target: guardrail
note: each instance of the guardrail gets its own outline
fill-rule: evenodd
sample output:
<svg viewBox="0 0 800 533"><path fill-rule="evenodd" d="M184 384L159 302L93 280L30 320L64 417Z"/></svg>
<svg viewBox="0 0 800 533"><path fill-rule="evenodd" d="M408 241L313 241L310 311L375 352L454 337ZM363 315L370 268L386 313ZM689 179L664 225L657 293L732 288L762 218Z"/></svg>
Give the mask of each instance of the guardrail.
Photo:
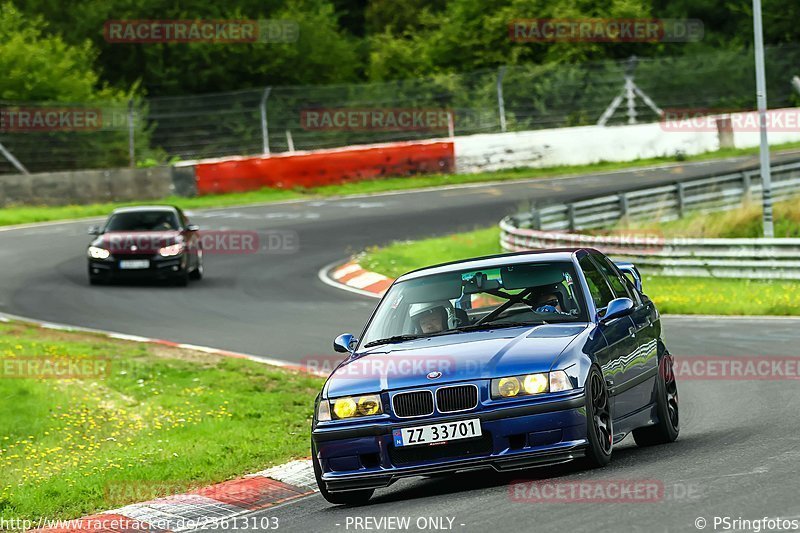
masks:
<svg viewBox="0 0 800 533"><path fill-rule="evenodd" d="M617 259L631 261L648 273L676 276L716 277L762 279L800 279L800 239L728 239L666 238L636 230L613 231L605 235L581 234L580 230L593 230L612 227L621 220L674 220L689 212L714 212L738 208L746 198L757 199L761 193L759 170L745 170L740 172L698 179L672 185L632 191L565 204L535 208L530 212L507 217L500 222L502 247L507 251L567 247L590 247L598 249ZM773 166L773 195L778 201L800 193L800 161Z"/></svg>

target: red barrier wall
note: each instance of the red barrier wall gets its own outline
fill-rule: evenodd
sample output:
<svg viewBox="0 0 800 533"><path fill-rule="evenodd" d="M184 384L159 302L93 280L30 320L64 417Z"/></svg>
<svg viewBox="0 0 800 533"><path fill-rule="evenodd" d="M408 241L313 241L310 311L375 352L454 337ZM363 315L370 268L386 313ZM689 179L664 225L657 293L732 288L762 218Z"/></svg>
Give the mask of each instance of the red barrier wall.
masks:
<svg viewBox="0 0 800 533"><path fill-rule="evenodd" d="M449 141L441 142L399 143L358 148L350 148L217 161L197 164L195 168L198 195L255 190L265 187L284 188L311 187L390 176L400 176L431 173L451 173L455 168L454 145Z"/></svg>

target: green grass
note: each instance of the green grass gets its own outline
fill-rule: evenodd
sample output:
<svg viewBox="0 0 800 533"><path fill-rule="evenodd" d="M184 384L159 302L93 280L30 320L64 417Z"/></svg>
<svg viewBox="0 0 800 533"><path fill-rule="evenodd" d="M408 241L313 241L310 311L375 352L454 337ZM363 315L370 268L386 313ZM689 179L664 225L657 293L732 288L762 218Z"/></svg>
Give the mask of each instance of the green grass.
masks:
<svg viewBox="0 0 800 533"><path fill-rule="evenodd" d="M681 314L744 315L800 315L800 281L754 281L735 279L701 278L689 278L650 276L645 274L643 282L644 290L656 303L662 313ZM499 228L493 227L470 232L412 242L398 242L383 248L370 248L358 257L359 263L365 268L394 278L410 270L434 264L502 252L499 242Z"/></svg>
<svg viewBox="0 0 800 533"><path fill-rule="evenodd" d="M526 168L473 174L447 174L389 178L370 180L306 189L283 190L266 188L256 191L205 196L194 198L170 197L146 203L167 203L187 209L211 208L266 203L303 198L312 198L376 193L462 184L544 178L576 174L607 172L669 163L699 161L754 154L758 152L757 148L727 149L685 157L664 157L645 159L628 162L602 162L590 165L562 166L537 169ZM82 205L56 206L8 206L0 209L0 226L81 218L104 216L117 207L139 204L143 202L117 202ZM788 143L771 147L774 151L800 148L800 143Z"/></svg>
<svg viewBox="0 0 800 533"><path fill-rule="evenodd" d="M663 223L653 222L627 222L619 224L616 228L622 230L631 228L666 237L733 238L742 237L756 238L763 237L762 208L760 204L749 202L735 210L705 214L699 213L691 213L680 219ZM774 207L774 222L775 236L781 238L800 238L800 196L787 201L776 203Z"/></svg>
<svg viewBox="0 0 800 533"><path fill-rule="evenodd" d="M11 322L0 326L0 387L0 428L0 518L72 518L229 479L293 459L307 456L313 401L323 380L248 361L171 348L112 340L89 334L59 332ZM76 359L107 358L108 373L83 379L11 378L6 365L28 358L44 359L61 357Z"/></svg>

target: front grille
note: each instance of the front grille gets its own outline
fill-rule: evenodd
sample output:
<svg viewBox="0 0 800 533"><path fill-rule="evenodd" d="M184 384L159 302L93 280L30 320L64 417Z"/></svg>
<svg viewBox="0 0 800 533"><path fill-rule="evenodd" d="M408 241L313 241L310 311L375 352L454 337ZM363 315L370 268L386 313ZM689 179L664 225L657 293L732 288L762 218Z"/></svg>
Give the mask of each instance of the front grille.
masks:
<svg viewBox="0 0 800 533"><path fill-rule="evenodd" d="M436 393L436 400L438 411L444 413L468 410L475 408L478 403L478 390L476 386L472 385L462 385L464 386L445 387L439 388Z"/></svg>
<svg viewBox="0 0 800 533"><path fill-rule="evenodd" d="M396 394L392 399L395 415L399 417L409 417L424 416L432 414L434 410L433 394L429 391L414 391L410 392Z"/></svg>
<svg viewBox="0 0 800 533"><path fill-rule="evenodd" d="M388 452L392 464L399 465L445 459L452 459L492 453L493 449L492 437L490 433L484 433L481 437L474 439L450 441L445 444L409 446L398 447L390 446Z"/></svg>

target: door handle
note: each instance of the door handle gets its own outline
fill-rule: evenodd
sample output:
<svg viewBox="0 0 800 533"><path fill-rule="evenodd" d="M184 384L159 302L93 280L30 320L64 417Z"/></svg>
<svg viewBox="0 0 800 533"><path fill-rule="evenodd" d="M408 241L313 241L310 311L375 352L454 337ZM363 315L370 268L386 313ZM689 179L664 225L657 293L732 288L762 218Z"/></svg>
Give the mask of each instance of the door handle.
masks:
<svg viewBox="0 0 800 533"><path fill-rule="evenodd" d="M636 329L632 326L631 325L628 329L628 331L630 335L632 338L635 337L636 331Z"/></svg>

